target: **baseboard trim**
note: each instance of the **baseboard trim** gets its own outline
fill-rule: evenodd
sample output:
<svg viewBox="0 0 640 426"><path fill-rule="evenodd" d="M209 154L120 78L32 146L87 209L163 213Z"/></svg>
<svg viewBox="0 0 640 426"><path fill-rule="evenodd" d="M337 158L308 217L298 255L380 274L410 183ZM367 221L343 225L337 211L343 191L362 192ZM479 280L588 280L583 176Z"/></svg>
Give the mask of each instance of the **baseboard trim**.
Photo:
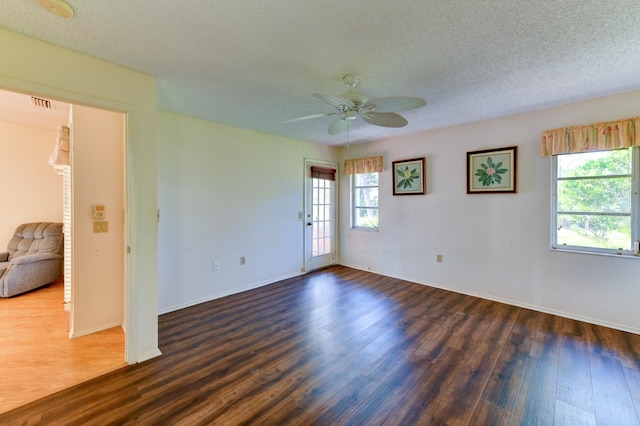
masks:
<svg viewBox="0 0 640 426"><path fill-rule="evenodd" d="M137 361L139 363L140 363L148 360L162 355L162 352L157 348L153 350L139 355L138 354Z"/></svg>
<svg viewBox="0 0 640 426"><path fill-rule="evenodd" d="M192 300L160 309L159 308L158 315L161 315L190 307L224 297L250 290L272 284L279 281L303 275L307 272L297 272L291 274L285 275L275 278L247 285L231 291L212 294L202 298Z"/></svg>
<svg viewBox="0 0 640 426"><path fill-rule="evenodd" d="M77 338L98 332L112 328L118 326L122 327L124 325L119 321L115 321L117 322L109 323L98 326L85 330L79 331L81 332L76 332L73 330L68 334L71 339Z"/></svg>
<svg viewBox="0 0 640 426"><path fill-rule="evenodd" d="M576 320L592 324L640 335L640 329L612 322L553 309L542 306L494 296L482 293L474 292L462 289L450 287L441 284L420 280L414 277L410 277L387 273L371 269L370 267L341 263L342 266L360 270L407 281L448 291L480 298L531 310Z"/></svg>

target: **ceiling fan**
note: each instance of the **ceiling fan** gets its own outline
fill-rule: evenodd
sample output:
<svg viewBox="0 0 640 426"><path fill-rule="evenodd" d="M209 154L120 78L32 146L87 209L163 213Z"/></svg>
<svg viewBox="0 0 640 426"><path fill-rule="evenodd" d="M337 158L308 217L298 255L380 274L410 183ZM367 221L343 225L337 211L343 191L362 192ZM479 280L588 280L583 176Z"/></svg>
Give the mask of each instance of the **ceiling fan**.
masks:
<svg viewBox="0 0 640 426"><path fill-rule="evenodd" d="M334 135L346 130L350 122L360 117L367 123L379 126L397 128L406 126L409 122L397 112L414 109L426 105L426 101L420 98L405 96L379 98L370 100L364 95L354 90L359 82L359 76L354 74L348 74L343 77L343 82L348 88L347 92L339 96L314 93L314 97L336 108L337 112L313 114L284 121L284 123L290 123L310 119L331 116L339 116L330 125L328 129L329 134Z"/></svg>

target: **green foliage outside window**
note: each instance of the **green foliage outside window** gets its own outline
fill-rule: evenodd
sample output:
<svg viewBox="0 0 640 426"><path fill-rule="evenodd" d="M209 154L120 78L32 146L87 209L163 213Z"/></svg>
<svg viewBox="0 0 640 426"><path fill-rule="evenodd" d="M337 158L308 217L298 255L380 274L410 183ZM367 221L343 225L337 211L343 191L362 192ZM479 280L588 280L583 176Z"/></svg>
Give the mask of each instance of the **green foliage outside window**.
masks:
<svg viewBox="0 0 640 426"><path fill-rule="evenodd" d="M618 249L629 249L631 244L631 200L632 194L631 149L558 156L557 224L558 232L558 243L563 244Z"/></svg>
<svg viewBox="0 0 640 426"><path fill-rule="evenodd" d="M353 176L353 226L360 228L378 228L378 173L368 173L366 174L357 174Z"/></svg>

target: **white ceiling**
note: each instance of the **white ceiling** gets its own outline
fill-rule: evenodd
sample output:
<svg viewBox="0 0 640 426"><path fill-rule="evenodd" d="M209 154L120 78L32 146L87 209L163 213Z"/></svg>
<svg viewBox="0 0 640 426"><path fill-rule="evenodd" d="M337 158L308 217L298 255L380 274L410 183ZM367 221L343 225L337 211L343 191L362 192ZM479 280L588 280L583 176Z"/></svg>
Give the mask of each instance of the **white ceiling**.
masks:
<svg viewBox="0 0 640 426"><path fill-rule="evenodd" d="M345 91L340 78L349 72L361 75L360 90L371 98L401 95L423 97L429 102L425 107L402 113L409 121L407 128L391 129L368 125L359 120L350 128L349 137L352 144L554 106L640 88L640 2L636 0L393 0L233 0L137 1L125 0L91 1L69 0L76 17L66 20L52 15L40 8L36 0L2 0L0 26L158 77L158 108L226 124L332 145L344 145L346 134L331 136L326 132L332 117L282 124L285 119L333 110L310 95L314 92L338 95Z"/></svg>

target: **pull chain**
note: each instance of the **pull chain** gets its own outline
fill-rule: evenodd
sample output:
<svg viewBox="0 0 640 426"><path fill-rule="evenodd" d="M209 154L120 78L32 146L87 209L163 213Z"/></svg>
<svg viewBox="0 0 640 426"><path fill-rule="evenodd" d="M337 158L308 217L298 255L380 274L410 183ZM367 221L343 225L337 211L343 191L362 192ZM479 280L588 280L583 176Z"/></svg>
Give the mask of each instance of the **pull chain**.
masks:
<svg viewBox="0 0 640 426"><path fill-rule="evenodd" d="M346 147L349 148L349 124L348 122L346 129L347 140L346 143Z"/></svg>

